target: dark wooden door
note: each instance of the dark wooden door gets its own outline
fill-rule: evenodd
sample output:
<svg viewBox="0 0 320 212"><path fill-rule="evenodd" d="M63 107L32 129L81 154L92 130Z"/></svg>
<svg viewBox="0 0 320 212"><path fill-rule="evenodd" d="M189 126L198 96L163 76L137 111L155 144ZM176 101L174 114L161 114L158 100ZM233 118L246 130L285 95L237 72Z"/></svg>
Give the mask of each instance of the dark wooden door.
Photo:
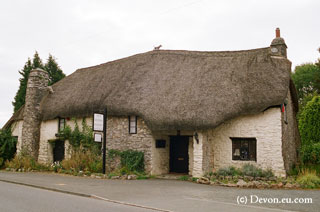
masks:
<svg viewBox="0 0 320 212"><path fill-rule="evenodd" d="M53 154L54 162L58 161L62 161L64 159L65 149L64 145L64 141L58 140L59 141L55 141L53 152Z"/></svg>
<svg viewBox="0 0 320 212"><path fill-rule="evenodd" d="M188 173L188 168L189 162L188 151L189 137L185 136L171 136L170 139L170 172L184 173Z"/></svg>

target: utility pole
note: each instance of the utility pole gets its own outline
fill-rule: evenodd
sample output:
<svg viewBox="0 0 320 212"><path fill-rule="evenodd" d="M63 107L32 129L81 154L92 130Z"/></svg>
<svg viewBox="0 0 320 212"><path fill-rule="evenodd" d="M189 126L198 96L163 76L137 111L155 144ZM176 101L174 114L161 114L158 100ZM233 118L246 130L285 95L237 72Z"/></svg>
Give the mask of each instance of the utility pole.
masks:
<svg viewBox="0 0 320 212"><path fill-rule="evenodd" d="M106 140L107 134L107 108L104 109L103 124L103 174L107 173L106 172L106 142L107 138Z"/></svg>

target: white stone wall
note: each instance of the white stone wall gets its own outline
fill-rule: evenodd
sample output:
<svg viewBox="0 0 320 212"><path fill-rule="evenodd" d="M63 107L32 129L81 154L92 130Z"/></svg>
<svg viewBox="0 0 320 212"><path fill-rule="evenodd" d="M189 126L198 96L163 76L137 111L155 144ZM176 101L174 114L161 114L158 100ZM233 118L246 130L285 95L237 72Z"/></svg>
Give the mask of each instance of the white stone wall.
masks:
<svg viewBox="0 0 320 212"><path fill-rule="evenodd" d="M21 140L22 142L22 128L23 122L21 119L20 121L16 121L12 126L12 134L13 136L17 136L18 138L17 144L16 149L17 147L17 152L18 154L21 150L22 144Z"/></svg>
<svg viewBox="0 0 320 212"><path fill-rule="evenodd" d="M151 174L154 175L158 175L165 174L169 172L169 168L170 148L170 139L168 136L164 135L159 135L155 134L154 136L154 140L152 143L152 163ZM154 142L158 139L166 140L166 144L165 148L156 148L156 142Z"/></svg>
<svg viewBox="0 0 320 212"><path fill-rule="evenodd" d="M200 165L202 160L201 153L202 140L207 140L211 143L214 161L213 161L215 169L232 165L233 166L240 167L249 161L236 161L232 160L232 142L230 137L255 137L257 140L257 161L252 161L248 162L258 166L264 169L270 168L279 176L285 176L284 162L282 155L282 142L281 119L281 113L280 108L271 108L259 114L243 116L236 118L226 122L213 130L209 130L199 135L200 139L200 142L194 150L195 160L194 165L195 165L193 173L197 176L206 172L213 171L211 170L202 170L203 173L201 173ZM208 138L204 138L205 135Z"/></svg>
<svg viewBox="0 0 320 212"><path fill-rule="evenodd" d="M189 161L189 173L187 174L192 175L193 171L193 162L194 162L193 158L194 146L193 147L194 143L193 139L191 136L189 139L188 151Z"/></svg>
<svg viewBox="0 0 320 212"><path fill-rule="evenodd" d="M58 119L53 119L55 120L42 121L41 125L40 126L40 139L39 154L38 161L41 163L52 163L53 161L53 147L49 140L53 140L57 138L56 137L55 134L58 133Z"/></svg>
<svg viewBox="0 0 320 212"><path fill-rule="evenodd" d="M204 173L203 168L203 135L202 133L198 133L198 138L199 136L198 144L195 138L193 138L193 159L192 176L195 177L199 177L203 176ZM190 157L189 155L189 159L190 161Z"/></svg>
<svg viewBox="0 0 320 212"><path fill-rule="evenodd" d="M39 154L38 161L42 163L52 163L53 161L53 147L49 140L52 140L57 139L55 135L58 133L58 119L53 119L55 120L42 121L41 125L40 134L40 141ZM66 118L66 126L70 126L72 130L73 129L75 128L75 121L76 121L81 131L82 129L82 124L83 118L76 118L78 119L73 119L67 120ZM71 147L68 141L65 141L65 158L67 159L71 157ZM90 128L92 125L92 117L88 117L86 118L85 119L86 123Z"/></svg>

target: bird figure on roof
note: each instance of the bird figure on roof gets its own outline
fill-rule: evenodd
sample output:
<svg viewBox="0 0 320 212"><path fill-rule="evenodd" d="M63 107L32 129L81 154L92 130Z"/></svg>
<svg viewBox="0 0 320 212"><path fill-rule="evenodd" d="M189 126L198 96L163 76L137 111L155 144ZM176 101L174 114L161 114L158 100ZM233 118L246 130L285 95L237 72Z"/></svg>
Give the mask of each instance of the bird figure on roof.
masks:
<svg viewBox="0 0 320 212"><path fill-rule="evenodd" d="M154 47L154 50L158 50L163 46L161 45Z"/></svg>

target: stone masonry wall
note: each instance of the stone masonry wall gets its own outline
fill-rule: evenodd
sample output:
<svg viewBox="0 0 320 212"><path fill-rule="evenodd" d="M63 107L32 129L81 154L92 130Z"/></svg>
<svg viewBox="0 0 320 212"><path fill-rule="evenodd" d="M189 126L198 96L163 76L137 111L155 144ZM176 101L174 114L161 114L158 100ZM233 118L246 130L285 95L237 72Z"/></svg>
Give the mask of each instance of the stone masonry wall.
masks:
<svg viewBox="0 0 320 212"><path fill-rule="evenodd" d="M203 166L203 170L195 167L193 173L198 176L212 170L207 170L207 166L202 162L204 158L209 158L205 155L201 155L203 136L208 136L207 140L212 143L212 150L214 157L214 168L217 169L224 167L231 166L241 167L244 163L252 163L264 169L271 168L277 176L285 176L285 172L284 163L282 155L282 142L281 119L281 113L280 108L271 108L261 113L254 115L249 115L236 118L229 121L212 130L208 130L206 133L201 133L200 141L194 151L194 164L201 163L196 166L199 167ZM230 137L255 137L257 140L257 161L236 161L232 160L232 142ZM202 154L209 154L210 152L203 151Z"/></svg>
<svg viewBox="0 0 320 212"><path fill-rule="evenodd" d="M193 145L194 145L193 139L191 136L189 139L188 151L189 159L189 173L187 174L192 175L193 171L193 153L194 149Z"/></svg>
<svg viewBox="0 0 320 212"><path fill-rule="evenodd" d="M133 150L145 152L144 153L145 168L146 172L151 172L152 168L152 163L151 165L152 157L152 143L155 142L151 132L148 128L143 120L139 116L137 122L137 134L129 134L128 123L128 116L116 117L112 117L108 117L107 124L107 149L114 149L122 151L127 150Z"/></svg>
<svg viewBox="0 0 320 212"><path fill-rule="evenodd" d="M170 138L168 135L164 135L160 133L158 135L157 133L153 135L154 139L152 142L152 167L151 174L154 175L158 175L165 174L169 173L169 168L170 148ZM166 140L166 144L165 148L156 148L156 142L155 142L157 139Z"/></svg>
<svg viewBox="0 0 320 212"><path fill-rule="evenodd" d="M58 119L54 119L54 120L43 121L41 124L40 135L40 142L39 153L38 162L43 163L52 163L53 161L53 147L49 140L53 140L57 138L56 137L55 134L58 133Z"/></svg>
<svg viewBox="0 0 320 212"><path fill-rule="evenodd" d="M284 161L285 170L288 172L292 167L293 165L297 163L298 159L298 154L297 150L300 146L300 137L296 118L293 107L291 95L289 89L288 93L287 98L288 105L287 103L286 109L287 119L287 124L285 121L285 113L282 113L281 119L282 118L281 124L282 122L282 153Z"/></svg>
<svg viewBox="0 0 320 212"><path fill-rule="evenodd" d="M26 150L32 156L37 159L38 157L39 146L40 132L41 116L40 111L40 103L44 95L47 91L46 90L48 83L48 73L40 69L35 69L30 72L27 87L26 95L25 100L24 119L22 129L22 148Z"/></svg>
<svg viewBox="0 0 320 212"><path fill-rule="evenodd" d="M195 138L193 138L193 159L192 176L195 177L201 177L204 175L203 166L203 135L202 133L198 133L199 140L198 144Z"/></svg>

